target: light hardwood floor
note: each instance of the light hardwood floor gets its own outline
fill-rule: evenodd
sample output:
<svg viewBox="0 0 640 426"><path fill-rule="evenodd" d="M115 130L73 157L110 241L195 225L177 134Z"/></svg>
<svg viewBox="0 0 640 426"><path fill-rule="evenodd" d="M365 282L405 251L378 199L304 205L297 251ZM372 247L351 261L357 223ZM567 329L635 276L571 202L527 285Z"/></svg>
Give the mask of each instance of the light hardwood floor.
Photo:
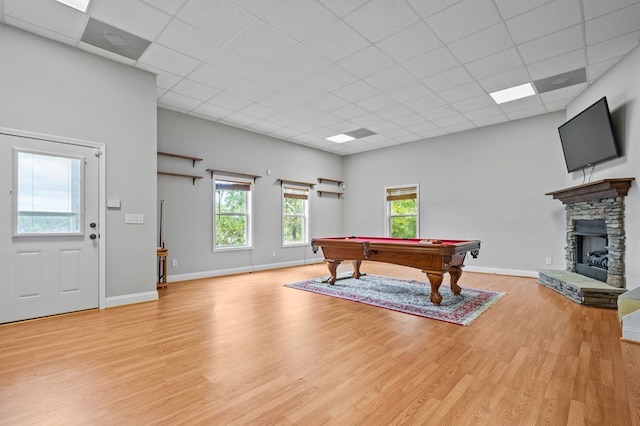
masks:
<svg viewBox="0 0 640 426"><path fill-rule="evenodd" d="M306 266L170 284L158 301L104 310L96 310L0 326L0 425L44 424L81 425L213 424L385 425L389 424L468 425L640 425L640 346L619 341L620 329L615 310L582 307L538 284L534 279L463 272L460 285L509 293L467 328L284 287L283 283L328 274L324 263ZM419 270L390 265L364 262L363 272L426 280Z"/></svg>

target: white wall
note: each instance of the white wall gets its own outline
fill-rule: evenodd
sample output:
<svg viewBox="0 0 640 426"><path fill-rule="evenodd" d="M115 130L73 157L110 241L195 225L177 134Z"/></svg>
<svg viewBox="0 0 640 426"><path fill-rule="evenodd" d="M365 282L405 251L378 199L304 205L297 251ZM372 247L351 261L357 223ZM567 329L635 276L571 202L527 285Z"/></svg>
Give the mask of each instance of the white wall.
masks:
<svg viewBox="0 0 640 426"><path fill-rule="evenodd" d="M602 97L606 96L611 110L616 136L623 150L623 157L596 166L592 181L608 178L621 178L632 177L638 179L638 171L640 167L640 84L640 48L636 48L593 84L567 106L567 119L572 117ZM640 286L640 226L638 219L640 212L640 182L636 180L633 184L624 200L625 206L626 256L625 261L626 275L626 288L631 289ZM581 184L583 178L582 172L570 174L566 179L567 187Z"/></svg>
<svg viewBox="0 0 640 426"><path fill-rule="evenodd" d="M190 179L158 175L158 200L164 200L165 245L169 251L169 265L174 258L179 263L168 271L170 281L218 275L307 263L322 260L319 254L313 254L309 246L283 248L281 242L281 188L278 178L315 183L318 177L341 179L344 159L340 156L164 109L158 109L158 150L202 158L193 168L189 161L158 156L158 170L203 175L194 185ZM254 249L228 252L213 252L213 225L212 214L213 198L212 179L205 169L213 169L258 175L254 190ZM343 200L332 197L318 197L315 189L337 190L336 186L316 185L310 196L310 236L340 235L342 231L342 216ZM271 169L271 176L266 175L266 169Z"/></svg>
<svg viewBox="0 0 640 426"><path fill-rule="evenodd" d="M136 299L157 297L155 240L156 218L156 92L154 75L92 55L75 48L55 42L0 24L0 127L102 143L106 145L107 164L106 177L106 196L121 199L121 210L107 210L106 227L102 227L101 234L106 240L106 296L119 301L110 304L126 303L129 295ZM143 213L145 218L145 225L124 225L124 213Z"/></svg>
<svg viewBox="0 0 640 426"><path fill-rule="evenodd" d="M384 188L388 186L418 183L420 187L420 238L475 239L481 240L480 257L466 261L468 270L535 276L538 269L551 268L564 269L564 250L565 244L564 205L544 194L564 187L566 171L557 128L565 119L564 111L539 116L346 157L345 162L345 179L346 183L344 233L350 235L383 235L385 216ZM549 256L553 262L551 266L544 264Z"/></svg>

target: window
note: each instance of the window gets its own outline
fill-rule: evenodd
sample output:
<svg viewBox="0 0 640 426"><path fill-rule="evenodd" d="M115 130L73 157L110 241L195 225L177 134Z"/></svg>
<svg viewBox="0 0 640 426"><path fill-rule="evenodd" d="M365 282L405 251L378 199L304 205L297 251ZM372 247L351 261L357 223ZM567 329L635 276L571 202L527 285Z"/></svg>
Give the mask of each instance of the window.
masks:
<svg viewBox="0 0 640 426"><path fill-rule="evenodd" d="M308 211L309 189L300 187L283 186L283 220L282 224L283 228L283 246L304 245L309 244L308 231Z"/></svg>
<svg viewBox="0 0 640 426"><path fill-rule="evenodd" d="M400 238L417 238L419 234L418 185L410 185L412 186L392 187L386 188L387 226L387 235L391 237Z"/></svg>
<svg viewBox="0 0 640 426"><path fill-rule="evenodd" d="M82 234L82 218L83 204L82 195L83 159L76 157L68 157L42 153L15 150L14 209L14 235Z"/></svg>
<svg viewBox="0 0 640 426"><path fill-rule="evenodd" d="M220 250L238 248L250 248L252 243L252 225L251 210L252 188L253 184L251 180L215 176L214 181L215 200L214 205L214 250Z"/></svg>

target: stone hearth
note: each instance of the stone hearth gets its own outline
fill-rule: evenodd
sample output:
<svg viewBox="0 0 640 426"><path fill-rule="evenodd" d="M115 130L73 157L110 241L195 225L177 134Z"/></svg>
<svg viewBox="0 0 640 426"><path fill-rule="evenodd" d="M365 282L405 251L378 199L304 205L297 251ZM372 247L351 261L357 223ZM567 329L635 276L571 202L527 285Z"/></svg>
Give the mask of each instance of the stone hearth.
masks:
<svg viewBox="0 0 640 426"><path fill-rule="evenodd" d="M634 178L625 178L621 179L606 179L587 184L547 193L565 204L566 216L566 237L567 245L565 249L566 271L554 271L550 270L540 271L540 283L564 295L577 303L594 306L611 307L615 309L618 295L625 292L624 269L625 245L624 218L624 199ZM577 239L576 222L601 219L606 224L608 269L606 271L606 284L588 277L576 273Z"/></svg>

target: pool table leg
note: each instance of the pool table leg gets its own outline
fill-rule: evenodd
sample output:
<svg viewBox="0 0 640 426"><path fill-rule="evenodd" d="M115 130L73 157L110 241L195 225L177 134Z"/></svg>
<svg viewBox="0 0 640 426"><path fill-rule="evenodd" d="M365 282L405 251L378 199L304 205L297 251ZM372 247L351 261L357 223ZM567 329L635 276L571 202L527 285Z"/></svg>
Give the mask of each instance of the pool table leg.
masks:
<svg viewBox="0 0 640 426"><path fill-rule="evenodd" d="M352 278L357 279L359 279L361 276L360 270L360 266L362 262L361 260L354 260L353 262L352 260L353 268L353 273Z"/></svg>
<svg viewBox="0 0 640 426"><path fill-rule="evenodd" d="M340 260L326 260L327 265L330 272L331 276L328 281L329 285L334 285L336 281L337 277L337 269L339 265L342 261Z"/></svg>
<svg viewBox="0 0 640 426"><path fill-rule="evenodd" d="M451 266L447 269L450 275L450 284L451 290L453 294L458 295L461 293L461 289L457 284L457 283L460 278L462 274L462 268L459 266Z"/></svg>
<svg viewBox="0 0 640 426"><path fill-rule="evenodd" d="M442 296L439 293L439 288L443 280L443 274L426 273L431 286L431 290L430 299L432 303L439 306L442 300Z"/></svg>

